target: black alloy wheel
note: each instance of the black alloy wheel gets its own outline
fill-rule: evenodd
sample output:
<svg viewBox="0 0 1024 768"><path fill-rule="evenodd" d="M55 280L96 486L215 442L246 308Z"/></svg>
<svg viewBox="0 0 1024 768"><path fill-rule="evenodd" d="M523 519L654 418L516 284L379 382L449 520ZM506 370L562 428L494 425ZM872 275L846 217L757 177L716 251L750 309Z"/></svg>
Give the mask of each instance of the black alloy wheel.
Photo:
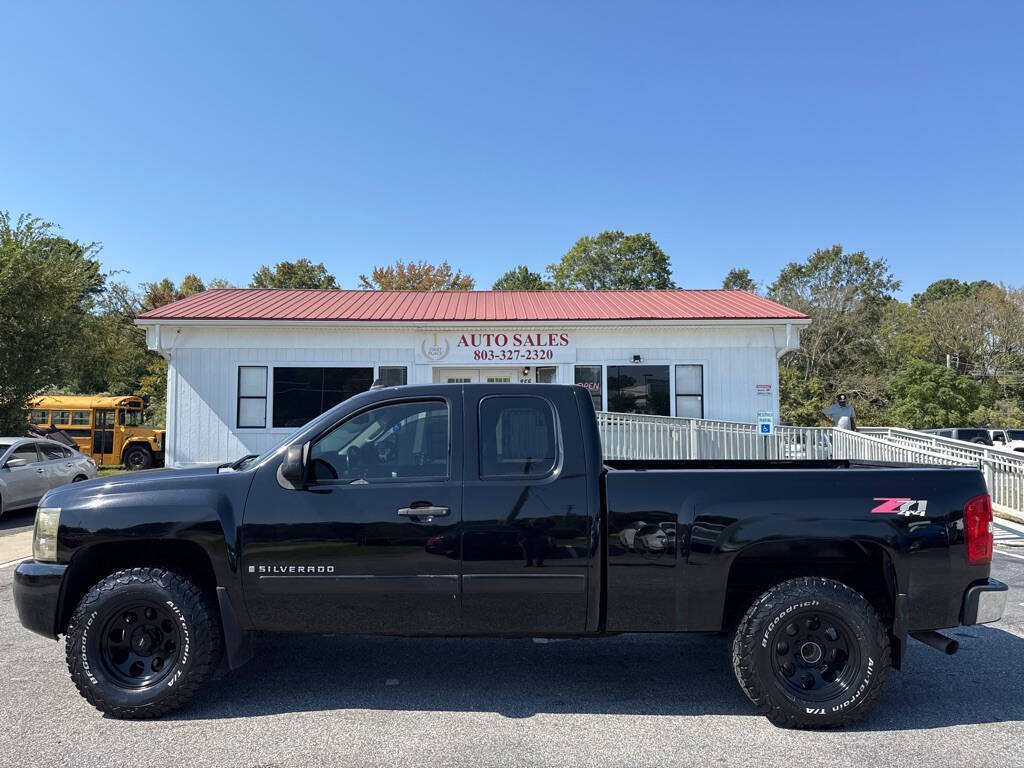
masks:
<svg viewBox="0 0 1024 768"><path fill-rule="evenodd" d="M815 701L828 701L850 689L860 665L860 652L853 632L840 617L824 612L809 611L795 614L791 620L779 627L772 641L772 668L778 681L804 699Z"/></svg>
<svg viewBox="0 0 1024 768"><path fill-rule="evenodd" d="M175 618L165 607L150 601L128 604L107 621L102 634L102 661L107 672L113 681L126 688L142 688L154 685L169 677L175 669L182 649L182 640L179 626Z"/></svg>

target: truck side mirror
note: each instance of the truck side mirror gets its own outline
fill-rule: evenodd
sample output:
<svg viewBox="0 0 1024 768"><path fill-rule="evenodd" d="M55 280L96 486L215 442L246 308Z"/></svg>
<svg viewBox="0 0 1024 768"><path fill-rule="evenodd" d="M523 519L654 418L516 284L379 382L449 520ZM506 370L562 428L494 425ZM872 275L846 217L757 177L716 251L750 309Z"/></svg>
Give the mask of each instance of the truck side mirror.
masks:
<svg viewBox="0 0 1024 768"><path fill-rule="evenodd" d="M308 444L288 445L277 473L279 483L284 487L296 490L303 488L305 484L306 470L306 464L305 457Z"/></svg>

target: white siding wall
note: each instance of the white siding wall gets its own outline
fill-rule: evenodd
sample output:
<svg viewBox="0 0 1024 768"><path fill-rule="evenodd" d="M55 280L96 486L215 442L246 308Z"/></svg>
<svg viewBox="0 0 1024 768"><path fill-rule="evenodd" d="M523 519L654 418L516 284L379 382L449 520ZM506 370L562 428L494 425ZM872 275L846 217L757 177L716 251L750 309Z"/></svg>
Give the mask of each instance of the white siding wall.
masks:
<svg viewBox="0 0 1024 768"><path fill-rule="evenodd" d="M246 453L259 453L278 443L291 429L272 429L269 399L267 429L240 429L236 428L238 365L312 364L351 365L399 364L408 366L410 383L431 383L434 365L415 363L415 348L420 338L434 329L423 327L372 329L305 326L258 327L190 326L182 328L162 327L160 346L170 352L168 379L168 464L173 466L198 462L226 461ZM759 410L778 410L778 380L777 353L785 342L785 326L672 326L652 325L636 327L566 327L576 346L576 364L628 365L638 353L648 365L700 364L704 366L705 418L754 421ZM559 364L558 382L573 382L573 363ZM756 384L772 384L771 396L757 394ZM150 344L155 344L154 328L149 329ZM793 329L792 345L797 343L797 329Z"/></svg>

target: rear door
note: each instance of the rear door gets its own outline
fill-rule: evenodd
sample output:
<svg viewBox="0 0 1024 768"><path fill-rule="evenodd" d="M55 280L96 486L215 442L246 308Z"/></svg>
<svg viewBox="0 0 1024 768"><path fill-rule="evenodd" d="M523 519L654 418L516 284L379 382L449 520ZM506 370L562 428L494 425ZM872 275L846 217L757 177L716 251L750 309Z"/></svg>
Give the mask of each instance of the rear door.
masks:
<svg viewBox="0 0 1024 768"><path fill-rule="evenodd" d="M47 488L54 488L70 483L73 478L75 469L68 454L67 450L56 444L40 442L38 446L41 453L43 466L45 470Z"/></svg>
<svg viewBox="0 0 1024 768"><path fill-rule="evenodd" d="M588 484L577 405L569 388L511 385L507 389L482 386L466 386L465 472L461 542L463 579L463 626L466 633L494 634L576 633L586 631L594 526L588 502Z"/></svg>

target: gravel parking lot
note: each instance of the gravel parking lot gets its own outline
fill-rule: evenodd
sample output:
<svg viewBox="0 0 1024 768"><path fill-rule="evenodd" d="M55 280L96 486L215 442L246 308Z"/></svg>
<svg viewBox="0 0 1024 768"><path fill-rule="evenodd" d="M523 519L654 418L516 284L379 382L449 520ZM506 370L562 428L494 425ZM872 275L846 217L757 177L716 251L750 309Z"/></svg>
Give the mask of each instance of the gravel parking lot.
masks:
<svg viewBox="0 0 1024 768"><path fill-rule="evenodd" d="M557 766L712 764L811 766L1009 766L1021 764L1024 733L1024 549L996 555L993 575L1012 584L1007 617L997 626L957 630L961 653L948 658L914 642L904 671L893 674L874 711L851 730L824 733L779 731L753 712L732 676L724 636L624 636L612 639L537 643L531 641L386 639L307 636L258 638L254 662L210 685L187 709L157 722L125 722L104 718L77 695L64 667L63 645L26 632L16 620L11 593L12 567L0 568L0 697L5 711L0 730L0 765L123 766L276 766L280 765Z"/></svg>

